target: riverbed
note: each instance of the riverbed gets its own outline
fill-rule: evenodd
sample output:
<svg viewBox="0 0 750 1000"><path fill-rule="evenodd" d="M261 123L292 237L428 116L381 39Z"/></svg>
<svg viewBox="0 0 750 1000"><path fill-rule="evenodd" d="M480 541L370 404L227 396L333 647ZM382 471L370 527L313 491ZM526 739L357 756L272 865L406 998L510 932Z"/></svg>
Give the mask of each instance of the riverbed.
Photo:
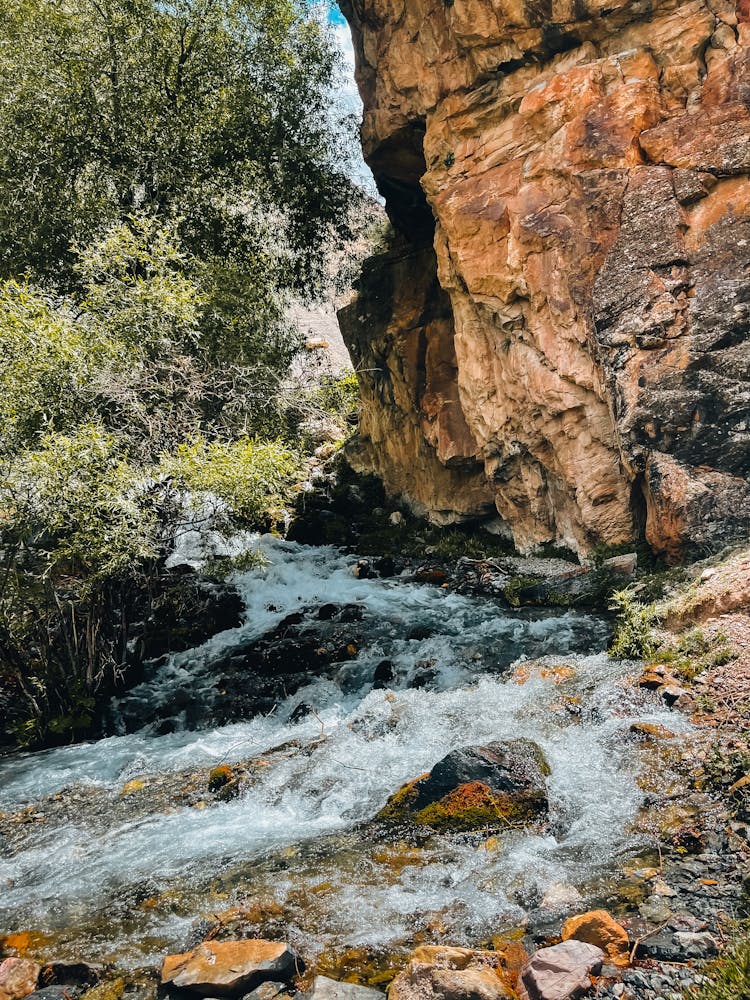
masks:
<svg viewBox="0 0 750 1000"><path fill-rule="evenodd" d="M0 758L0 799L5 835L0 862L0 930L33 931L49 954L112 961L126 970L159 964L164 953L194 944L217 914L244 914L250 926L291 940L308 959L354 949L387 955L405 953L422 940L478 945L497 935L553 922L557 914L611 899L633 861L651 847L633 825L645 797L638 780L643 758L634 752L630 727L636 722L667 723L672 730L689 726L651 693L624 683L633 665L608 658L609 621L599 615L577 611L509 609L493 598L456 594L451 588L402 578L362 579L355 576L356 557L330 547L312 548L268 537L257 540L265 563L234 577L246 607L243 624L149 668L141 684L109 706L113 735L98 741ZM391 794L456 748L518 737L538 742L549 763L549 821L535 828L424 835L406 839L371 822ZM343 659L260 714L219 725L224 695L218 661L294 617L296 629L321 628L321 607L344 635L348 610L357 632ZM243 777L237 796L223 801L206 789L208 770L219 765L238 766ZM382 662L390 664L387 682L373 680Z"/></svg>

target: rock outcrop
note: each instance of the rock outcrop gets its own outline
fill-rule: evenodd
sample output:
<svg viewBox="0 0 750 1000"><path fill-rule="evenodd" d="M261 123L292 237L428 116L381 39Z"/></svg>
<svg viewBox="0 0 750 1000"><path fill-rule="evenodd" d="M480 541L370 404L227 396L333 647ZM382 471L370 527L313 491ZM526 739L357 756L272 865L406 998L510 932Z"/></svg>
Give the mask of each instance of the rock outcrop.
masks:
<svg viewBox="0 0 750 1000"><path fill-rule="evenodd" d="M549 541L585 551L597 542L616 544L644 535L653 547L676 559L689 550L706 551L750 529L750 356L750 5L747 0L418 0L342 0L354 36L358 80L364 103L363 147L398 235L390 251L365 266L357 300L341 311L342 328L359 371L363 402L359 437L349 452L353 466L377 473L389 488L438 521L497 514L521 551Z"/></svg>

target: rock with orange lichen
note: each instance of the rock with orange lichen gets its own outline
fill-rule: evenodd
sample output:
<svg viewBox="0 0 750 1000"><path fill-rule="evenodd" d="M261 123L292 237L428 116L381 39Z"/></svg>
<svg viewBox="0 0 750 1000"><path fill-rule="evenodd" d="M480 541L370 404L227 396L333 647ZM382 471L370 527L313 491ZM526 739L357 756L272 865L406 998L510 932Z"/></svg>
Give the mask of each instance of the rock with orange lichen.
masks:
<svg viewBox="0 0 750 1000"><path fill-rule="evenodd" d="M161 973L161 985L175 989L184 989L204 997L233 997L242 995L266 981L288 982L305 967L298 955L285 943L255 939L231 941L205 941L191 952L169 955L164 960Z"/></svg>
<svg viewBox="0 0 750 1000"><path fill-rule="evenodd" d="M637 736L642 737L659 740L669 740L675 738L675 734L664 726L658 723L634 722L630 727L630 732Z"/></svg>
<svg viewBox="0 0 750 1000"><path fill-rule="evenodd" d="M386 254L366 265L356 299L340 318L358 373L362 397L359 434L347 451L353 466L378 473L387 487L439 522L496 514L520 550L551 541L584 553L596 543L618 544L642 535L669 559L717 547L750 531L749 317L750 285L750 132L750 20L747 4L729 0L604 5L598 0L542 6L490 0L343 0L342 8L353 29L357 77L364 105L362 144L397 234Z"/></svg>
<svg viewBox="0 0 750 1000"><path fill-rule="evenodd" d="M549 767L540 748L530 740L520 739L509 741L497 741L483 746L463 748L452 752L436 764L430 772L406 784L394 794L378 815L378 819L392 822L407 821L441 830L469 830L492 826L522 825L538 821L545 815L548 806L546 784Z"/></svg>
<svg viewBox="0 0 750 1000"><path fill-rule="evenodd" d="M619 966L629 965L630 944L627 932L606 910L595 910L571 917L563 925L561 935L563 941L571 939L585 942L596 946L602 950L612 964Z"/></svg>

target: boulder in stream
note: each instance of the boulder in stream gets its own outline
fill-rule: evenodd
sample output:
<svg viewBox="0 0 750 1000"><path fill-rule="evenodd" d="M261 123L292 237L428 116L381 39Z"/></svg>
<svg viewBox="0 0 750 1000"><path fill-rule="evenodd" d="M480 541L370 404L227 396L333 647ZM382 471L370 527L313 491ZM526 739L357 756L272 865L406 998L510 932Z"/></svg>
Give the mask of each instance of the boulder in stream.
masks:
<svg viewBox="0 0 750 1000"><path fill-rule="evenodd" d="M611 963L617 966L626 966L630 964L629 957L630 947L628 933L607 911L600 909L573 916L566 920L562 928L561 936L564 941L573 939L592 944L602 949Z"/></svg>
<svg viewBox="0 0 750 1000"><path fill-rule="evenodd" d="M527 739L514 739L454 750L435 765L431 771L407 783L392 796L378 815L378 819L390 822L409 820L417 824L438 829L469 830L489 826L526 824L537 820L546 813L548 806L546 783L549 767L540 746Z"/></svg>
<svg viewBox="0 0 750 1000"><path fill-rule="evenodd" d="M178 989L186 989L203 997L238 997L267 981L287 982L304 969L304 963L292 948L285 943L256 939L230 941L205 941L191 952L169 955L164 959L161 975L162 985Z"/></svg>

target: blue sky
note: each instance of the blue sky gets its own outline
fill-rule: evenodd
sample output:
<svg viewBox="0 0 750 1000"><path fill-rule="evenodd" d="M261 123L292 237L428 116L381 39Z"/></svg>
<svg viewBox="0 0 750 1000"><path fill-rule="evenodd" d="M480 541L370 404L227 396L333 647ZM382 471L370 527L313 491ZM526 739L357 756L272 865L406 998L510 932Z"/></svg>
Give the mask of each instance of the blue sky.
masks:
<svg viewBox="0 0 750 1000"><path fill-rule="evenodd" d="M362 106L354 78L354 54L349 27L337 5L329 0L324 0L323 6L328 21L332 29L336 43L343 57L344 73L339 92L339 103L346 113L354 114L361 120ZM356 179L372 194L376 194L373 177L361 158L355 168Z"/></svg>

